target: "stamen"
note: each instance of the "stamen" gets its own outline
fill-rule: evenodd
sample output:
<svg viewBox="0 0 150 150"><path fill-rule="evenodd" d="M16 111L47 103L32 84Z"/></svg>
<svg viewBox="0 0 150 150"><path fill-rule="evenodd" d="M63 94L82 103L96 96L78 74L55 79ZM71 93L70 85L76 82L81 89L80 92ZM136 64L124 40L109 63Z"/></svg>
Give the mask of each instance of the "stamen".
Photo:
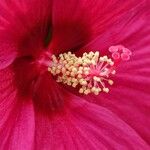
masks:
<svg viewBox="0 0 150 150"><path fill-rule="evenodd" d="M51 60L51 62L48 68L48 70L52 75L57 77L57 82L60 82L69 86L72 86L73 88L77 88L79 89L79 93L85 94L86 95L92 93L96 95L103 91L103 92L108 93L109 91L108 85L113 85L113 81L109 78L112 76L116 73L115 69L115 60L120 58L123 60L127 60L130 58L131 52L127 49L122 46L122 47L113 46L109 48L109 50L112 54L112 56L114 60L111 59L106 56L100 56L99 52L98 51L94 52L85 53L81 56L83 57L78 57L70 52L61 54L57 57L54 55L52 55ZM116 58L115 53L119 53L117 57ZM120 53L120 49L122 50Z"/></svg>

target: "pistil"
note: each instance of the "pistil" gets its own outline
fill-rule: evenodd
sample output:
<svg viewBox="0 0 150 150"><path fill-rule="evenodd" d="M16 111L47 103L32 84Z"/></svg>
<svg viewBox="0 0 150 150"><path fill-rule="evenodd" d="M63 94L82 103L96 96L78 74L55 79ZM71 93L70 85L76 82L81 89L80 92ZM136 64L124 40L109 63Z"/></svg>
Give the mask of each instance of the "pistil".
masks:
<svg viewBox="0 0 150 150"><path fill-rule="evenodd" d="M65 84L74 88L78 88L79 92L79 93L87 95L88 94L92 93L96 95L97 95L101 92L103 92L108 93L109 91L108 85L113 85L114 81L110 79L116 73L115 68L115 62L121 59L123 59L128 60L131 54L129 50L122 47L120 47L114 46L109 48L109 51L113 53L112 54L113 59L109 58L106 56L100 56L100 54L98 51L94 52L85 53L80 57L78 57L70 52L61 54L57 57L53 54L51 58L50 64L48 67L48 71L54 76L56 76L57 80L55 81ZM116 58L114 53L115 53L119 54ZM125 50L121 52L121 48L124 48Z"/></svg>

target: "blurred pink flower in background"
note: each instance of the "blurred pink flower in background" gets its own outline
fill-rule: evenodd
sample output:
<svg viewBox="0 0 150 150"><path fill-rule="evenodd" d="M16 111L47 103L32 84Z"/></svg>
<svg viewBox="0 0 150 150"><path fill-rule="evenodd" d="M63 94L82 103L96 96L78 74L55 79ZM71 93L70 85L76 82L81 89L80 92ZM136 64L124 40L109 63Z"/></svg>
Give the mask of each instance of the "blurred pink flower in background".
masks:
<svg viewBox="0 0 150 150"><path fill-rule="evenodd" d="M144 150L149 149L150 139L150 75L150 28L149 24L150 14L150 4L148 0L134 0L130 1L116 0L45 0L1 0L0 3L0 149L9 150L28 150L32 149L47 150L47 149L58 150L62 149L67 150L85 149L89 150L98 149L111 149L120 150L124 149L133 150ZM108 48L113 45L118 45L120 44L124 45L132 51L132 57L128 63L122 62L117 68L117 73L114 79L115 83L108 94L102 93L97 96L92 95L84 96L78 93L76 89L69 89L68 87L58 84L52 76L47 72L46 68L39 64L39 60L47 61L45 57L48 54L60 54L70 49L79 56L85 52L99 50L102 55L110 55ZM121 57L128 60L129 55L119 55L113 52L109 49L114 57Z"/></svg>

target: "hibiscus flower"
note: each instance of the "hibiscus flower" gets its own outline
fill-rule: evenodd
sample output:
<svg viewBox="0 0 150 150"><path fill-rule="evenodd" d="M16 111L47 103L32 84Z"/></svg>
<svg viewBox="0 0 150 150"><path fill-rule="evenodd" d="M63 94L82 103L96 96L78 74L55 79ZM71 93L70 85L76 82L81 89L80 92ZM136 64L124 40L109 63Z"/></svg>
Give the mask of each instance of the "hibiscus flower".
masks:
<svg viewBox="0 0 150 150"><path fill-rule="evenodd" d="M150 54L149 45L150 28L148 24L150 18L149 11L149 4L148 0L134 0L130 1L108 0L103 1L97 0L14 0L1 0L0 3L0 98L0 149L13 150L48 149L57 150L63 149L68 150L81 149L87 149L91 150L96 149L135 149L144 150L149 149L150 137L150 132L149 128L150 124L149 116L150 112L150 92L149 88L150 82L149 78L150 74L150 62L149 58ZM110 92L105 91L97 95L80 92L79 94L78 89L65 84L57 83L58 79L53 72L51 64L51 57L60 56L70 50L72 54L76 54L77 58L81 57L83 54L98 51L101 56L111 56L116 60L120 60L120 58L127 60L130 58L130 51L119 51L118 47L112 47L112 45L120 45L120 43L132 51L132 58L127 62L123 62L115 61L116 67L116 74L113 80L114 84L109 88Z"/></svg>

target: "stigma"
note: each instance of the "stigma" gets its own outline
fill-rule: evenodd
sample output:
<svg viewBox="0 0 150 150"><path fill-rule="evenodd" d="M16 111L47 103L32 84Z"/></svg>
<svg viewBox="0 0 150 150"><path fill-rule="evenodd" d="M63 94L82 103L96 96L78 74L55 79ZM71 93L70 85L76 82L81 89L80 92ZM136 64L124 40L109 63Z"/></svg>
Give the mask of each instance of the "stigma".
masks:
<svg viewBox="0 0 150 150"><path fill-rule="evenodd" d="M130 55L131 55L130 51L122 46L123 47L118 46L113 46L109 48L109 51L112 52L112 59L107 56L100 56L100 55L99 51L93 52L92 51L87 53L86 52L80 57L78 57L74 54L69 51L69 52L61 54L60 53L58 57L54 55L51 56L50 61L48 68L48 70L52 75L56 77L56 81L78 89L79 93L87 95L91 93L97 95L101 92L109 93L109 87L114 83L112 79L111 79L116 73L115 67L116 61L117 60L118 61L120 55L120 59L122 59L127 58L124 60L128 60ZM124 48L126 50L120 50L121 48L123 49ZM118 54L117 58L115 54Z"/></svg>

